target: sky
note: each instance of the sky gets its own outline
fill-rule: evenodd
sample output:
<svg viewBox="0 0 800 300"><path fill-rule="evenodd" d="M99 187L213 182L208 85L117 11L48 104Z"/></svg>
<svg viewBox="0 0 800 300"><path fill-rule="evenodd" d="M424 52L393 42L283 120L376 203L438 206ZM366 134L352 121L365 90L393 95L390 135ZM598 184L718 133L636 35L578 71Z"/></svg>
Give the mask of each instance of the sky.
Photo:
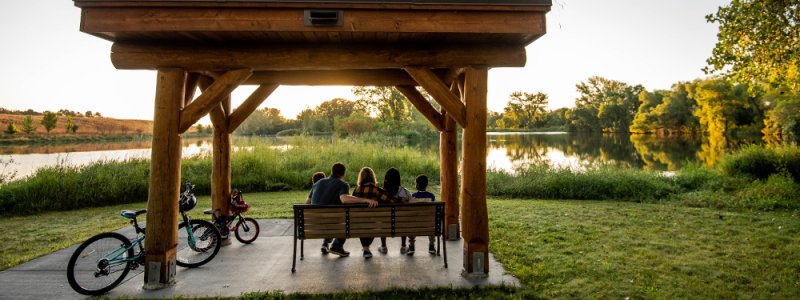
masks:
<svg viewBox="0 0 800 300"><path fill-rule="evenodd" d="M718 24L707 24L704 17L729 2L720 0L554 0L554 4L547 16L547 34L527 47L527 65L523 68L496 68L489 71L488 108L492 111L502 111L513 91L547 93L550 108L572 107L577 96L575 85L594 75L633 84L640 84L649 90L668 89L674 83L707 76L701 71L715 44ZM111 42L79 32L80 10L69 0L1 0L0 10L0 107L21 110L32 109L37 111L67 109L80 112L93 111L114 118L152 120L156 71L115 70L110 61ZM356 99L350 91L351 87L335 87L281 86L261 106L279 108L285 117L293 118L302 110L334 98ZM256 87L242 86L232 94L234 108L243 101Z"/></svg>

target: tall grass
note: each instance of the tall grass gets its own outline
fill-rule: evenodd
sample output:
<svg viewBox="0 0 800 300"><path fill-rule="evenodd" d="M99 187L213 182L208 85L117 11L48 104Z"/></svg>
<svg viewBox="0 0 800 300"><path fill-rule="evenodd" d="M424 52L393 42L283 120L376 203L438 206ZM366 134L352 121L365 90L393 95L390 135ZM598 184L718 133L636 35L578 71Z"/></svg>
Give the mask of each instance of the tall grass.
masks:
<svg viewBox="0 0 800 300"><path fill-rule="evenodd" d="M800 151L795 145L772 149L748 147L723 159L721 171L690 165L674 175L642 170L611 167L600 167L577 171L535 165L514 174L502 171L489 171L487 175L487 194L492 196L533 199L561 199L642 201L667 200L691 206L739 209L800 209ZM238 143L232 155L232 186L246 192L293 190L307 190L310 186L310 175L319 171L329 174L331 165L336 162L344 162L348 168L345 180L354 186L359 168L369 166L376 171L380 181L385 170L392 166L400 169L405 186L413 187L414 177L423 173L433 180L431 185L434 191L439 177L438 155L435 150L418 150L395 140L371 141L331 138L301 137L290 137L288 145L281 146L259 140ZM147 197L150 162L144 159L131 159L123 161L102 161L78 168L66 164L40 169L30 177L0 185L0 213L28 214L41 211L64 210L144 201ZM191 179L198 194L210 194L211 158L208 154L182 159L182 180Z"/></svg>
<svg viewBox="0 0 800 300"><path fill-rule="evenodd" d="M494 171L489 173L487 177L487 190L490 195L515 198L595 200L611 200L642 201L662 199L679 190L673 179L660 173L631 169L608 167L601 167L578 172L567 168L554 168L546 166L532 166L520 171L515 175L502 171Z"/></svg>
<svg viewBox="0 0 800 300"><path fill-rule="evenodd" d="M372 167L381 179L384 171L392 166L400 169L405 186L413 186L415 175L426 174L432 178L439 178L438 156L431 152L424 152L407 147L372 144L346 139L331 139L322 141L313 138L297 137L290 140L289 146L278 146L262 142L248 142L238 146L232 155L232 186L246 192L306 189L310 187L310 177L315 172L322 171L329 175L331 165L336 162L343 162L349 167L345 180L354 185L359 168L366 166ZM102 161L79 167L63 163L57 166L39 169L32 176L0 186L0 213L28 214L42 211L65 210L143 201L147 199L150 162L145 159L131 159L122 161ZM183 180L189 179L195 184L198 195L210 193L211 169L211 157L207 154L182 159L181 176Z"/></svg>

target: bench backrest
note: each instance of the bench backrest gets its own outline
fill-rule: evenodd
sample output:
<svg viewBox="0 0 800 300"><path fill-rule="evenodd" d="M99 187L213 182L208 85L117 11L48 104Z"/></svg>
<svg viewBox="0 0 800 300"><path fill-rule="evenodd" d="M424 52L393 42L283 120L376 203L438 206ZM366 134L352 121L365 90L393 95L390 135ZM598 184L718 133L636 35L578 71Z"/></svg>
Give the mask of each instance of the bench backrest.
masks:
<svg viewBox="0 0 800 300"><path fill-rule="evenodd" d="M365 205L308 205L302 204L294 205L294 214L297 239L309 239L335 237L344 237L348 238L363 237L427 236L437 236L442 234L444 214L444 202L423 202L421 203L389 204L382 204L377 207L370 208Z"/></svg>

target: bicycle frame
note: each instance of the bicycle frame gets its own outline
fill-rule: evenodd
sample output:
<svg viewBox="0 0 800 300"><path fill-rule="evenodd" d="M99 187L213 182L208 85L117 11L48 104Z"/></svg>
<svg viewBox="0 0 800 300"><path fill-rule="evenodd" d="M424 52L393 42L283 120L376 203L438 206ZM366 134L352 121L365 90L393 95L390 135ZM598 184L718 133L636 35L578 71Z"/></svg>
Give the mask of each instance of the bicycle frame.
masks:
<svg viewBox="0 0 800 300"><path fill-rule="evenodd" d="M121 247L107 254L103 258L108 262L108 266L116 266L120 265L125 264L127 268L131 269L135 269L138 264L143 264L144 260L144 255L143 242L145 238L144 234L135 238L128 247ZM128 251L134 248L134 256L126 258L120 258L123 254L128 252ZM135 248L138 246L139 250L138 253ZM98 272L94 273L98 275ZM100 262L98 260L98 265Z"/></svg>
<svg viewBox="0 0 800 300"><path fill-rule="evenodd" d="M229 216L217 216L215 211L212 215L212 221L218 229L222 230L224 226L224 228L231 232L235 231L241 225L246 223L241 213L236 213ZM232 226L232 224L236 224Z"/></svg>
<svg viewBox="0 0 800 300"><path fill-rule="evenodd" d="M199 251L196 247L196 240L194 234L193 229L190 222L191 220L189 216L184 212L181 212L181 214L187 233L188 242L191 249L195 251Z"/></svg>

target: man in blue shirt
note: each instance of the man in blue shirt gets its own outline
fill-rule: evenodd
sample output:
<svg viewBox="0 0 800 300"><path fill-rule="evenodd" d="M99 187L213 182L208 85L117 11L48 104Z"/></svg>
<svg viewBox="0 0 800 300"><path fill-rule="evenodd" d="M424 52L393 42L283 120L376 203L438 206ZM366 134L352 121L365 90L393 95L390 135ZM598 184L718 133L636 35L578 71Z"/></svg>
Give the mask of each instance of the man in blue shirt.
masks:
<svg viewBox="0 0 800 300"><path fill-rule="evenodd" d="M349 195L349 184L343 180L347 168L341 163L335 163L332 167L331 174L329 177L321 179L313 185L309 196L310 204L317 205L334 205L347 204L366 203L371 207L378 206L378 201L356 197ZM329 252L341 256L348 256L349 252L344 250L343 246L347 238L325 238L320 251L324 254ZM330 248L328 244L332 241Z"/></svg>

